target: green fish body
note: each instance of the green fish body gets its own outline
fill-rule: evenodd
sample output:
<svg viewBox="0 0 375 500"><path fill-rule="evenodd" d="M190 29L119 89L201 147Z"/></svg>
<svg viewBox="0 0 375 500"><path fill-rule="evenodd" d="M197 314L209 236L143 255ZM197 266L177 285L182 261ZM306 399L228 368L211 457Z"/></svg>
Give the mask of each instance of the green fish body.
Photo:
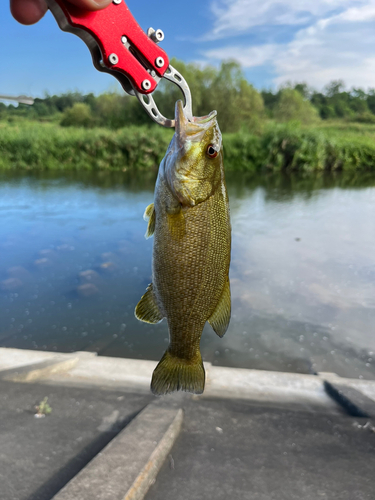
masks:
<svg viewBox="0 0 375 500"><path fill-rule="evenodd" d="M231 244L231 231L228 199L224 175L221 135L214 112L203 118L194 118L191 123L185 117L181 100L176 105L176 132L161 164L155 190L154 204L146 208L145 217L149 222L146 237L154 235L153 260L153 281L137 306L135 313L138 320L156 324L164 318L168 321L170 336L170 345L153 373L151 388L154 394L161 395L180 390L200 394L204 391L205 373L199 347L204 324L208 321L220 338L225 334L230 320L231 306L229 275Z"/></svg>

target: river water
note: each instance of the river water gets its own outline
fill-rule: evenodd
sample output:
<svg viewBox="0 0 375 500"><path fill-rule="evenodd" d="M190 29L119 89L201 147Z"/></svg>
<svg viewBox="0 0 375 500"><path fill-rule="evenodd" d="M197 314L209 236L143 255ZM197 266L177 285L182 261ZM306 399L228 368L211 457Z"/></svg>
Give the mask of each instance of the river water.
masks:
<svg viewBox="0 0 375 500"><path fill-rule="evenodd" d="M351 177L319 175L301 177L276 175L246 176L240 174L228 181L233 232L233 247L231 271L232 319L227 335L220 340L206 324L201 343L202 357L216 365L307 373L332 371L344 376L375 380L375 179L369 174L356 174ZM168 344L168 331L165 321L156 326L139 323L132 312L151 279L152 240L145 240L146 223L142 219L145 207L153 201L153 184L139 179L127 179L121 174L96 173L66 174L0 174L0 346L68 352L78 350L94 351L102 355L159 360Z"/></svg>

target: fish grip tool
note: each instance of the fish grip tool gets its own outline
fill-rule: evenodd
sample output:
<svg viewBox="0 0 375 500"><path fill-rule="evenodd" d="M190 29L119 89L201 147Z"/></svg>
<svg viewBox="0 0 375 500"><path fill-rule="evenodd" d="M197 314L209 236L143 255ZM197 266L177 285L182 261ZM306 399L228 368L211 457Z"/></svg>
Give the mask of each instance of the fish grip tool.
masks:
<svg viewBox="0 0 375 500"><path fill-rule="evenodd" d="M146 34L138 24L123 0L113 0L110 5L100 11L88 11L77 7L63 0L47 0L48 6L62 30L79 36L89 48L95 68L99 71L111 74L117 79L126 93L137 97L141 104L152 119L159 124L165 127L175 127L175 120L171 120L163 116L159 110L152 95L163 77L178 86L182 92L185 102L184 107L187 118L192 120L192 101L190 89L186 81L180 73L170 65L168 55L157 44L164 39L163 31L150 28Z"/></svg>

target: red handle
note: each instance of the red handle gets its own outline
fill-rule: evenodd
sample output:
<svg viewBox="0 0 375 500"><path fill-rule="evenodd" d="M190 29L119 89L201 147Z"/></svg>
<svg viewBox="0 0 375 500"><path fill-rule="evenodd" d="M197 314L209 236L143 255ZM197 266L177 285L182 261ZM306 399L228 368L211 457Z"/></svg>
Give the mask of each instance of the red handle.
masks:
<svg viewBox="0 0 375 500"><path fill-rule="evenodd" d="M169 66L169 60L167 54L152 40L146 34L137 23L124 1L115 0L107 7L99 11L92 12L80 9L62 0L54 0L61 10L69 26L63 25L60 15L56 15L55 9L51 8L61 27L67 31L75 32L85 40L91 50L90 39L94 38L101 51L104 65L111 70L117 71L125 75L130 81L135 89L142 94L149 94L155 90L158 83L152 75L162 77L165 73ZM76 30L82 30L91 36L86 39Z"/></svg>

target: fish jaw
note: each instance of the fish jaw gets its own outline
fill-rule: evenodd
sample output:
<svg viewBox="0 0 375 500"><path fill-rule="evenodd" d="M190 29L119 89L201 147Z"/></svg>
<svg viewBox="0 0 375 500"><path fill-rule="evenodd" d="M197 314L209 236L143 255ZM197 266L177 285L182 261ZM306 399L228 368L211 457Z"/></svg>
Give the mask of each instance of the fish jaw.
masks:
<svg viewBox="0 0 375 500"><path fill-rule="evenodd" d="M177 200L184 206L194 206L210 197L221 180L223 169L222 138L217 122L215 110L205 117L199 118L195 117L190 122L185 114L182 101L177 101L175 113L176 125L176 131L163 162L163 170L170 189ZM212 145L218 152L217 157L212 158L207 155L207 150Z"/></svg>
<svg viewBox="0 0 375 500"><path fill-rule="evenodd" d="M209 115L202 117L194 117L191 121L186 116L182 101L180 100L176 102L175 113L176 130L175 137L181 148L188 142L200 142L204 134L215 126L216 126L218 130L216 118L218 112L212 111ZM217 137L217 141L221 144L221 135L219 129L218 131L219 137Z"/></svg>

